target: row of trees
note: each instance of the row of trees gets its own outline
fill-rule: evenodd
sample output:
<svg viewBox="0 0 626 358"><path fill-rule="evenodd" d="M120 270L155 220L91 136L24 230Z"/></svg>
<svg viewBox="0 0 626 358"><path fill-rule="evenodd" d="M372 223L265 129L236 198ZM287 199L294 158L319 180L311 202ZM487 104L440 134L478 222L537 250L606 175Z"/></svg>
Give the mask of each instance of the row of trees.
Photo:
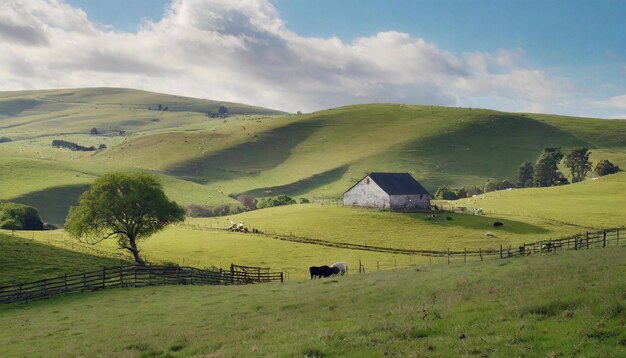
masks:
<svg viewBox="0 0 626 358"><path fill-rule="evenodd" d="M514 184L518 187L546 187L558 185L569 184L568 180L558 169L559 164L562 163L569 169L573 184L584 180L593 168L592 163L589 158L591 153L588 148L576 148L566 155L561 152L560 148L546 148L540 156L534 166L529 162L525 162L519 167L516 180ZM620 168L609 161L605 159L598 162L594 171L598 176L602 176L619 172Z"/></svg>
<svg viewBox="0 0 626 358"><path fill-rule="evenodd" d="M530 162L526 162L520 165L516 178L512 180L507 179L500 181L489 179L482 188L475 185L465 186L457 190L452 189L447 186L440 186L435 193L435 199L454 200L497 190L504 190L512 188L545 187L568 184L569 180L559 171L559 164L564 164L569 169L573 184L584 180L594 167L595 175L602 176L617 173L622 169L605 159L597 162L595 168L589 158L591 153L588 148L577 148L565 155L561 152L560 148L545 148L534 165Z"/></svg>

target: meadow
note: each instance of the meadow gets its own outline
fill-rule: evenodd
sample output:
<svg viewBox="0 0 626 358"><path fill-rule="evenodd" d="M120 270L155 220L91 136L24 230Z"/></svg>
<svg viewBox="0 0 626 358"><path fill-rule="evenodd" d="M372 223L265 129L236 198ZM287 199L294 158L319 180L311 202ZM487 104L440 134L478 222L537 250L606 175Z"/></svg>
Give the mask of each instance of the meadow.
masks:
<svg viewBox="0 0 626 358"><path fill-rule="evenodd" d="M193 356L238 357L246 356L381 357L518 356L522 357L553 356L616 357L626 355L626 334L623 329L626 322L626 265L623 259L626 247L571 252L555 255L538 255L506 261L493 260L463 264L424 266L361 275L357 274L323 280L303 281L247 286L171 286L119 289L69 295L22 305L3 305L0 309L0 343L6 356L47 356L51 357L97 355L133 357L164 356L174 357Z"/></svg>
<svg viewBox="0 0 626 358"><path fill-rule="evenodd" d="M626 275L623 247L543 255L506 260L453 257L449 265L446 258L378 252L376 248L451 251L493 249L624 225L626 214L626 173L559 187L500 191L438 205L483 209L484 215L444 212L435 214L394 212L344 207L336 204L344 191L370 171L410 172L432 192L442 183L454 187L513 177L522 161L534 162L544 147L562 146L563 151L582 146L592 149L592 161L606 158L626 168L626 122L462 108L379 104L347 106L308 114L290 115L262 108L125 89L98 88L16 92L0 92L0 136L14 140L0 144L0 200L20 202L37 207L46 221L62 226L68 209L95 178L112 171L146 171L157 175L169 197L184 205L237 204L234 195L243 193L260 198L281 194L310 199L313 203L270 208L215 218L188 218L139 243L141 252L150 262L207 267L235 264L268 267L286 273L286 283L235 287L171 286L108 290L70 295L21 305L0 306L0 343L6 356L284 356L333 357L566 356L613 357L626 355ZM109 240L94 246L80 244L61 229L49 231L0 231L0 286L119 264L130 258ZM346 260L350 267L350 275L309 282L308 267ZM76 152L50 147L53 139L67 140L87 146L105 144L107 148L89 152ZM242 221L265 234L228 233L229 220ZM221 104L229 107L229 118L209 118ZM324 245L296 242L298 238L322 240ZM359 250L340 247L344 243L369 246ZM358 274L359 262L368 274Z"/></svg>

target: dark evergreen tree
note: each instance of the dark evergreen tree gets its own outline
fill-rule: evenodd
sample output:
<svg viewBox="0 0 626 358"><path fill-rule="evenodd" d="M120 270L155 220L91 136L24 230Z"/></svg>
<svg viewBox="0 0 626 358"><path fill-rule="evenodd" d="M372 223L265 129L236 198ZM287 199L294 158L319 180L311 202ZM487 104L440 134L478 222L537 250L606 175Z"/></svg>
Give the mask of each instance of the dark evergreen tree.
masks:
<svg viewBox="0 0 626 358"><path fill-rule="evenodd" d="M531 187L533 183L533 172L534 168L531 162L525 162L519 167L516 182L517 187L523 188L526 187Z"/></svg>
<svg viewBox="0 0 626 358"><path fill-rule="evenodd" d="M565 157L565 166L569 169L572 176L572 181L573 183L581 181L585 178L588 172L592 170L592 165L589 159L589 155L592 153L586 148L576 148L569 153Z"/></svg>
<svg viewBox="0 0 626 358"><path fill-rule="evenodd" d="M558 164L563 158L560 148L545 148L534 167L533 176L533 185L539 187L547 187L566 183L566 180L558 170Z"/></svg>

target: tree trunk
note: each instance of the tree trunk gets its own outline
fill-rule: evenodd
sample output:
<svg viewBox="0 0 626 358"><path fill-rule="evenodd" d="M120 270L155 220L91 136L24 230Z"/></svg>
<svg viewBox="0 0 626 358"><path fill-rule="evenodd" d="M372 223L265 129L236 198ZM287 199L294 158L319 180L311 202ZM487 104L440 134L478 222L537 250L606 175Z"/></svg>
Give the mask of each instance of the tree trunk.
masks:
<svg viewBox="0 0 626 358"><path fill-rule="evenodd" d="M130 249L129 250L132 254L134 258L137 265L144 266L146 265L145 261L139 256L139 251L136 244L135 239L136 238L129 238Z"/></svg>

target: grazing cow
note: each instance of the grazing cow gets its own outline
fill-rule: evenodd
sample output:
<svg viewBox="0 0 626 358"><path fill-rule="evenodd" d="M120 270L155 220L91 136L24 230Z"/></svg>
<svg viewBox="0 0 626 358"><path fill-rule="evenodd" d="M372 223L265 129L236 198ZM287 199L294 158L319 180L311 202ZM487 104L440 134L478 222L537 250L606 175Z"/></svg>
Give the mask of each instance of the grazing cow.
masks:
<svg viewBox="0 0 626 358"><path fill-rule="evenodd" d="M341 275L347 274L348 272L348 264L345 262L335 262L337 263L333 263L330 267L334 268L338 268Z"/></svg>
<svg viewBox="0 0 626 358"><path fill-rule="evenodd" d="M332 276L333 274L337 274L339 273L339 269L335 267L330 267L325 265L320 267L314 266L310 267L309 269L311 277L311 279L316 278L314 277L324 278Z"/></svg>

